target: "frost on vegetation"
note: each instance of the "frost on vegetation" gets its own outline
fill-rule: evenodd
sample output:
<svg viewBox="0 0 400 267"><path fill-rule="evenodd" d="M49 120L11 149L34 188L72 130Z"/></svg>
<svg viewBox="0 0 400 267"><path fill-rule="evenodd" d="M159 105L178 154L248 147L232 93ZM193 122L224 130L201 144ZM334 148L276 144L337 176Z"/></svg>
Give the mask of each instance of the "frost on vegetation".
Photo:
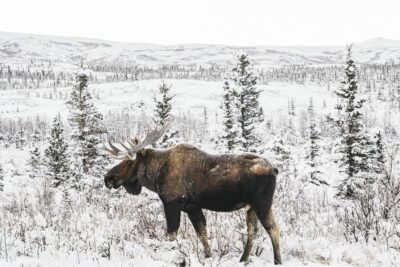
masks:
<svg viewBox="0 0 400 267"><path fill-rule="evenodd" d="M177 242L166 241L164 211L158 196L144 189L140 196L129 196L124 189L110 191L102 186L102 175L117 162L101 162L102 167L86 172L79 172L85 159L83 151L93 144L101 146L101 139L86 140L78 145L70 140L82 140L81 135L95 130L75 118L92 120L99 132L103 132L95 104L103 105L102 113L104 128L116 138L137 134L142 137L154 114L153 94L129 95L129 91L141 91L136 83L122 86L118 84L96 85L101 98L93 97L86 103L91 115L75 109L73 123L81 127L69 127L65 111L62 115L65 135L61 134L60 124L51 125L46 116L5 120L2 116L7 112L1 106L0 123L0 266L184 266L242 266L238 263L246 238L246 225L244 211L229 213L206 212L212 258L204 258L203 249L186 215L182 215L182 220ZM338 185L344 179L342 159L337 152L341 137L349 137L347 132L338 133L334 121L336 97L331 91L332 81L344 70L333 67L328 69L300 67L259 72L260 102L265 118L254 124L254 135L260 138L256 149L280 168L273 207L281 232L283 262L288 266L319 266L327 264L339 266L400 266L399 143L400 87L392 83L396 76L396 66L382 68L370 66L360 68L359 91L366 100L360 117L352 111L346 115L359 117L365 134L369 137L368 152L375 156L367 158L370 169L363 169L349 181L348 186L365 185L365 178L370 182L352 199L337 198ZM222 103L222 95L224 87L223 81L214 82L174 80L171 94L176 96L166 110L175 117L175 126L180 132L173 141L193 144L210 153L226 152L221 132L223 117L210 103ZM272 265L272 249L266 232L260 228L248 266ZM68 97L57 91L53 98L41 102L45 108L57 98L62 105ZM159 79L140 81L142 87L157 89ZM60 151L70 154L60 170L58 160ZM38 159L51 156L52 160L45 163L37 173ZM340 88L348 91L356 80L350 79ZM226 112L237 117L237 108L244 107L244 103ZM38 94L48 95L51 89L36 89ZM267 80L281 79L269 87L264 84ZM355 155L355 161L360 164L367 157ZM51 179L57 176L60 186L52 186ZM195 88L189 97L182 88ZM69 173L67 166L75 172L67 177L58 173ZM77 181L83 181L84 189L74 186ZM226 94L227 103L232 99L232 91ZM115 74L112 81L121 81L121 76ZM80 88L86 93L88 88L84 82ZM237 125L231 125L232 134L238 130ZM361 151L363 145L357 144L354 150ZM116 109L107 109L110 104L118 105ZM244 144L243 136L234 140ZM60 145L62 137L68 145ZM88 76L88 81L95 81L94 77ZM148 69L147 75L156 75ZM50 165L52 172L44 171ZM311 78L320 85L310 83ZM214 81L216 76L207 76ZM51 137L52 127L55 131Z"/></svg>

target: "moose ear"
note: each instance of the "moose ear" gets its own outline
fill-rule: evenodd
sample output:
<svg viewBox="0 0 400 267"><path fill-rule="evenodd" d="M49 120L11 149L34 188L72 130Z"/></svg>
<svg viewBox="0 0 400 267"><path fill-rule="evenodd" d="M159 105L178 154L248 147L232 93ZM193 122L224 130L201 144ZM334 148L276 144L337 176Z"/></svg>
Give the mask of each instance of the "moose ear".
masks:
<svg viewBox="0 0 400 267"><path fill-rule="evenodd" d="M127 192L134 195L139 195L141 193L142 187L142 186L138 180L136 180L136 181L124 184L123 185Z"/></svg>
<svg viewBox="0 0 400 267"><path fill-rule="evenodd" d="M146 155L147 150L145 149L142 149L136 153L142 157L145 157Z"/></svg>

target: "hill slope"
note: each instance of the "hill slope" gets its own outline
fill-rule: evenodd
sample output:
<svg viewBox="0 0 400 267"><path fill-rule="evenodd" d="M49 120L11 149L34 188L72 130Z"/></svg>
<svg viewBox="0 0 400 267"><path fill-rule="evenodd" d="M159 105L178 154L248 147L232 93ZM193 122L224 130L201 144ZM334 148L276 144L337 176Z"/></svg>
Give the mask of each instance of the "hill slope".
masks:
<svg viewBox="0 0 400 267"><path fill-rule="evenodd" d="M230 65L235 54L241 51L247 52L257 67L296 64L341 64L344 47L336 46L261 46L241 47L221 45L195 44L173 45L160 45L137 43L123 43L92 39L36 35L30 34L0 32L0 63L16 66L25 66L33 60L37 63L42 62L46 64L51 61L53 67L67 68L78 65L83 58L86 63L98 64L159 66L160 65L209 65L213 64L220 65ZM355 45L355 58L359 59L360 63L382 63L392 60L400 63L400 41L375 38Z"/></svg>

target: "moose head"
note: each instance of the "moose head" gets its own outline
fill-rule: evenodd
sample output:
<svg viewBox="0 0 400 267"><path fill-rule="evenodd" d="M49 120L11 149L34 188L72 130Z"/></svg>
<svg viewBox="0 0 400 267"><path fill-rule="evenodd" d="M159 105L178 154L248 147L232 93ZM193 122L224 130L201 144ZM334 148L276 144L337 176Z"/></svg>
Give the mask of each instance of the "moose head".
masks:
<svg viewBox="0 0 400 267"><path fill-rule="evenodd" d="M144 175L143 166L142 162L145 157L146 152L145 147L154 144L169 128L173 121L172 119L167 122L159 129L157 128L152 131L148 130L146 135L141 142L138 138L125 139L120 141L119 144L123 149L121 149L111 142L110 136L107 136L107 141L108 145L104 144L104 149L114 158L122 160L120 163L115 166L104 177L105 186L110 189L112 188L116 189L123 185L129 194L130 193L136 195L140 194L142 187L140 180L140 176Z"/></svg>

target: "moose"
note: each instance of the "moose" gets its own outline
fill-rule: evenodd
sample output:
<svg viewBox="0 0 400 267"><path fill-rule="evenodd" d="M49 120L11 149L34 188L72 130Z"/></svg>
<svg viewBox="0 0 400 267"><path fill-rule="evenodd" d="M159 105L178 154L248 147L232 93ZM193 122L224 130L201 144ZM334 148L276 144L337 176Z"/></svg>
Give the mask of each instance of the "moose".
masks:
<svg viewBox="0 0 400 267"><path fill-rule="evenodd" d="M186 212L204 248L205 257L210 257L211 253L207 235L206 222L202 209L220 212L228 212L246 208L247 212L246 220L248 237L244 250L240 260L247 262L253 246L253 240L258 228L257 218L268 233L272 242L275 264L282 264L280 252L280 233L271 209L278 171L278 169L266 159L255 154L247 153L236 155L228 154L212 155L190 145L180 144L172 148L164 150L151 149L146 147L155 143L167 130L173 121L169 121L159 128L147 132L143 140L125 138L117 144L111 142L109 135L104 147L114 158L122 160L119 164L113 167L104 177L105 187L117 189L122 185L129 194L139 195L143 186L159 195L164 207L167 226L167 236L169 240L175 240L179 229L181 212Z"/></svg>

